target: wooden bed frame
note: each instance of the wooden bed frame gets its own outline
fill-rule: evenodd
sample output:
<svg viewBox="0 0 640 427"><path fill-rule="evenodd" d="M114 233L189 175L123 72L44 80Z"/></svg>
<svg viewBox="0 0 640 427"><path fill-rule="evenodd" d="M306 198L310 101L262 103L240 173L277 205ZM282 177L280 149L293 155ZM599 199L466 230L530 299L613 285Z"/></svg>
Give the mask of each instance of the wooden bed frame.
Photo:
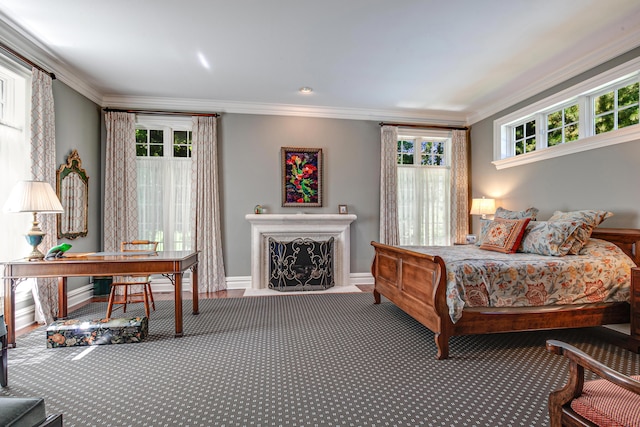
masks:
<svg viewBox="0 0 640 427"><path fill-rule="evenodd" d="M537 307L499 308L465 308L461 319L455 323L451 321L446 300L446 270L444 261L438 256L433 256L375 242L371 242L375 249L375 256L372 266L372 273L375 280L374 295L376 305L381 302L381 294L426 327L435 333L435 341L437 348L437 359L446 359L449 355L449 338L453 336L532 330L587 327L630 322L630 304L625 302ZM609 241L616 244L640 266L640 229L628 229L598 228L593 231L592 237ZM635 336L633 329L631 340L640 340L640 336Z"/></svg>

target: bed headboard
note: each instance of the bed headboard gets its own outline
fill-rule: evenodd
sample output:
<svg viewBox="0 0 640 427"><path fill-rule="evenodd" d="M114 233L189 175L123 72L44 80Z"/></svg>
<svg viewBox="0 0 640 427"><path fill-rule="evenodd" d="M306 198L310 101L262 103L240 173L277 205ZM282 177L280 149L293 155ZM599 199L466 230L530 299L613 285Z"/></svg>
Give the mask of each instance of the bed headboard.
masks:
<svg viewBox="0 0 640 427"><path fill-rule="evenodd" d="M605 228L597 228L592 231L591 237L609 241L620 247L627 255L633 259L637 266L640 266L640 229Z"/></svg>

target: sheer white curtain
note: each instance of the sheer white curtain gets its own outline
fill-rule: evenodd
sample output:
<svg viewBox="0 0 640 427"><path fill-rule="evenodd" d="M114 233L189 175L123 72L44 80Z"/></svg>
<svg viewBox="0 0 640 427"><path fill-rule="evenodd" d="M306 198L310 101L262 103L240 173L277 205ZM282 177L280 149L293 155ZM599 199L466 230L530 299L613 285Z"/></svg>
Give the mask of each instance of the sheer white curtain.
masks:
<svg viewBox="0 0 640 427"><path fill-rule="evenodd" d="M181 250L187 250L192 248L192 225L191 220L192 206L190 189L192 176L191 158L151 157L138 157L137 162L137 175L139 210L139 238L162 242L158 249L166 251Z"/></svg>
<svg viewBox="0 0 640 427"><path fill-rule="evenodd" d="M468 175L468 144L467 131L461 130L454 130L452 133L452 147L451 164L452 168L451 185L451 235L454 243L466 243L466 235L469 233L469 219L468 190L469 186Z"/></svg>
<svg viewBox="0 0 640 427"><path fill-rule="evenodd" d="M56 188L55 128L55 121L54 102L52 88L52 78L47 74L33 67L32 74L31 143L32 178L36 180L49 182L53 188ZM51 323L57 314L57 304L58 300L56 279L37 279L37 284L32 289L35 305L36 321L40 323ZM57 244L57 229L56 216L51 214L39 215L38 217L42 231L46 234L41 245L42 250L45 251Z"/></svg>
<svg viewBox="0 0 640 427"><path fill-rule="evenodd" d="M131 113L119 112L107 112L105 116L106 138L105 172L104 229L104 251L120 251L120 242L138 238L138 219L135 124L135 115Z"/></svg>
<svg viewBox="0 0 640 427"><path fill-rule="evenodd" d="M449 191L450 169L442 167L425 167L399 166L397 174L398 184L398 197L400 201L398 205L399 233L400 231L399 245L450 245L449 223L450 213L450 198Z"/></svg>
<svg viewBox="0 0 640 427"><path fill-rule="evenodd" d="M22 254L27 255L32 248L26 242L25 235L30 226L32 215L28 213L19 214L6 212L1 209L8 198L12 188L17 182L30 179L30 145L23 130L0 124L0 170L7 172L0 186L0 228L5 244L0 246L0 262L14 260Z"/></svg>
<svg viewBox="0 0 640 427"><path fill-rule="evenodd" d="M226 279L224 269L220 220L219 189L217 145L217 123L215 117L200 117L194 116L192 132L193 141L192 156L192 164L193 170L191 192L194 206L192 219L195 229L195 249L199 251L198 276L198 284L201 292L213 292L226 289Z"/></svg>
<svg viewBox="0 0 640 427"><path fill-rule="evenodd" d="M380 242L391 245L395 245L399 244L398 204L397 183L397 150L398 138L397 127L393 126L381 126L381 163L380 186L380 234L379 238Z"/></svg>

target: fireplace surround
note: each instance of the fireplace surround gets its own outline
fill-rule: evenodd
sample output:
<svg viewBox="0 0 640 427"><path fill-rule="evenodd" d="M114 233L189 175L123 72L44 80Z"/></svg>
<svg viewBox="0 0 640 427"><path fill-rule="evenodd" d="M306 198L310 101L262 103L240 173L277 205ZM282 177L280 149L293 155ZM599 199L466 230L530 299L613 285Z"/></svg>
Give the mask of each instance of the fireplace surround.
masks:
<svg viewBox="0 0 640 427"><path fill-rule="evenodd" d="M269 278L269 237L281 242L289 242L299 238L305 238L317 241L326 241L334 237L334 254L333 258L335 286L350 286L350 225L358 216L351 214L249 214L244 217L251 223L251 289L263 289L268 288Z"/></svg>

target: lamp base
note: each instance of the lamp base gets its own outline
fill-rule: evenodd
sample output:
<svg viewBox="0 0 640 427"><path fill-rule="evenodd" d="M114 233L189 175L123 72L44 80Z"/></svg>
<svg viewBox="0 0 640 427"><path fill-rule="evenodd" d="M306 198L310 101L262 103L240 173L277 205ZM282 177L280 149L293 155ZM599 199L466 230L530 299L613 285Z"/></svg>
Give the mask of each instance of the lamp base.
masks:
<svg viewBox="0 0 640 427"><path fill-rule="evenodd" d="M26 241L27 239L28 244L32 246L32 252L24 259L29 261L34 260L40 260L44 259L44 254L38 250L38 246L42 241L45 234L40 232L40 233L35 232L33 233L30 232L29 234L25 235Z"/></svg>

